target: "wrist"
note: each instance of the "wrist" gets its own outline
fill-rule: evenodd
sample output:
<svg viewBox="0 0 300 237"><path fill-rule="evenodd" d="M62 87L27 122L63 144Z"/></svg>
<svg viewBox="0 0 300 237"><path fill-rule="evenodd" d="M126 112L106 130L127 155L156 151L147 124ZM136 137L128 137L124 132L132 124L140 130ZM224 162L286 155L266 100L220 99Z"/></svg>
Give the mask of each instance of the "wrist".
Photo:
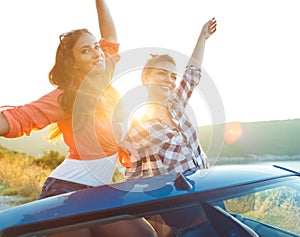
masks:
<svg viewBox="0 0 300 237"><path fill-rule="evenodd" d="M210 37L203 32L202 31L199 37L199 40L205 41L205 40L209 38Z"/></svg>

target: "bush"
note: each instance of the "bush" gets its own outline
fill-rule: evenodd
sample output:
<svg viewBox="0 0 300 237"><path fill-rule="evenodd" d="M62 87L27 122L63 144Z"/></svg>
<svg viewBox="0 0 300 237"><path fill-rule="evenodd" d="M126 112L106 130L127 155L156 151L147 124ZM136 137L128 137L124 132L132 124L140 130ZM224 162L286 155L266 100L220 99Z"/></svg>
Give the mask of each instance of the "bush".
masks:
<svg viewBox="0 0 300 237"><path fill-rule="evenodd" d="M38 196L42 186L45 180L52 171L51 168L41 167L36 164L34 164L32 158L28 157L13 157L6 155L7 156L0 159L0 166L5 168L0 169L0 184L2 184L3 188L1 191L2 195L18 195L26 197L30 197L32 199L36 199Z"/></svg>
<svg viewBox="0 0 300 237"><path fill-rule="evenodd" d="M52 150L48 152L44 152L42 158L31 157L26 154L0 147L0 167L3 167L0 170L0 195L18 195L23 197L27 197L26 201L29 201L37 199L45 180L50 174L66 157L59 154L61 153ZM116 168L113 176L112 183L119 182L124 180L122 172L120 172L119 168Z"/></svg>
<svg viewBox="0 0 300 237"><path fill-rule="evenodd" d="M33 163L37 165L42 167L46 167L51 169L55 169L58 165L62 163L65 158L65 156L60 155L60 153L56 151L50 150L52 151L47 152L45 151L43 152L43 156L40 158L35 158L33 159Z"/></svg>

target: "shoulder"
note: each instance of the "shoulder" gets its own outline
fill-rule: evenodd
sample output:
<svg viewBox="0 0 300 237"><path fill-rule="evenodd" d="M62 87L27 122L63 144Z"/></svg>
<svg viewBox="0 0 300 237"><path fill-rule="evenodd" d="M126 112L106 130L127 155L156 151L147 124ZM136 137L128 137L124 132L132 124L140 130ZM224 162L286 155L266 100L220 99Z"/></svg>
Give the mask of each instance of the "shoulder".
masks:
<svg viewBox="0 0 300 237"><path fill-rule="evenodd" d="M152 118L145 115L145 116L142 117L138 119L132 119L131 122L131 132L135 133L139 133L146 132L146 130L149 134L153 134L156 132L162 131L164 130L164 126L158 118Z"/></svg>
<svg viewBox="0 0 300 237"><path fill-rule="evenodd" d="M40 101L47 101L52 102L50 101L57 102L58 102L61 96L63 95L64 91L60 89L55 89L46 94L42 96L37 100Z"/></svg>
<svg viewBox="0 0 300 237"><path fill-rule="evenodd" d="M51 91L47 94L44 96L57 97L61 96L64 92L64 90L60 89L55 89Z"/></svg>

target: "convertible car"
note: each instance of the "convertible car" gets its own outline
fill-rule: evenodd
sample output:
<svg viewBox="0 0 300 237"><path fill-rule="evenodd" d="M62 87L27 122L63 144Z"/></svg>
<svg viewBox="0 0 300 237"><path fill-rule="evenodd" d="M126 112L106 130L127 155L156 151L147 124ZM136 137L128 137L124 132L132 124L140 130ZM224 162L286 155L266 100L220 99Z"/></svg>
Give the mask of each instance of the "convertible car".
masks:
<svg viewBox="0 0 300 237"><path fill-rule="evenodd" d="M242 165L238 166L216 166L207 171L198 171L185 174L165 175L92 188L35 201L0 212L0 237L70 236L78 231L119 221L144 217L153 226L159 237L179 236L184 237L254 237L293 237L300 236L300 173L277 166L255 166Z"/></svg>

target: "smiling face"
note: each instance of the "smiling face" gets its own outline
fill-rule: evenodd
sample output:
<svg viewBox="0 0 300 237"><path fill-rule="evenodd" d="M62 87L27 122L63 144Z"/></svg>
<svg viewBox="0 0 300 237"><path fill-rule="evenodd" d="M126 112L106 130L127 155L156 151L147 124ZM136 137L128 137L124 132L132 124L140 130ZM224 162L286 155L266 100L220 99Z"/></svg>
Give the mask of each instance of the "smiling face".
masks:
<svg viewBox="0 0 300 237"><path fill-rule="evenodd" d="M176 77L177 79L176 67L172 62L166 61L161 61L159 62L158 62L154 65L150 67L150 68L146 70L148 71L143 73L143 84L147 86L149 95L152 99L156 99L157 100L162 101L170 97L172 94L176 85Z"/></svg>
<svg viewBox="0 0 300 237"><path fill-rule="evenodd" d="M103 52L100 47L99 43L95 38L95 37L88 33L85 33L81 35L81 36L74 45L72 49L73 52L74 62L73 66L81 75L83 79L92 69L97 68L104 71L106 67L105 62L105 56Z"/></svg>

